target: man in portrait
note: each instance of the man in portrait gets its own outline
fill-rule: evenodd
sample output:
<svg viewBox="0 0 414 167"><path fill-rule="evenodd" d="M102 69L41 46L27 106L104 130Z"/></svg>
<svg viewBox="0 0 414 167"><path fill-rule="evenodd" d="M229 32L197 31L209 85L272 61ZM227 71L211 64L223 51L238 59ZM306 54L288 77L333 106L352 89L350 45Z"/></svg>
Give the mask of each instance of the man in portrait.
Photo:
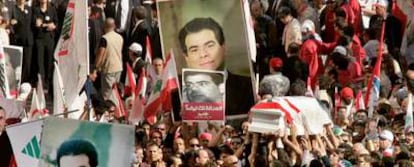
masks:
<svg viewBox="0 0 414 167"><path fill-rule="evenodd" d="M57 151L57 159L56 157L57 165L59 167L97 167L98 165L98 155L95 146L90 142L86 140L80 139L75 139L73 140L69 140L62 143Z"/></svg>
<svg viewBox="0 0 414 167"><path fill-rule="evenodd" d="M185 59L188 68L202 69L215 70L223 70L224 66L225 52L225 42L224 35L223 31L221 27L216 21L211 18L195 18L184 26L179 33L179 39L181 48L185 55Z"/></svg>
<svg viewBox="0 0 414 167"><path fill-rule="evenodd" d="M184 71L184 77L183 102L193 102L212 103L216 103L223 102L223 91L219 88L223 86L223 76L219 74L215 73L202 72Z"/></svg>
<svg viewBox="0 0 414 167"><path fill-rule="evenodd" d="M197 17L199 18L194 18L185 24L179 31L178 36L180 47L183 52L186 65L185 68L196 69L225 71L226 73L225 77L226 83L226 103L231 104L226 106L226 115L243 114L248 111L253 104L253 94L251 78L242 76L235 74L228 70L225 62L227 57L226 42L223 29L219 23L212 18L208 17L207 18ZM241 92L238 90L245 90L245 92ZM186 100L184 96L183 101Z"/></svg>

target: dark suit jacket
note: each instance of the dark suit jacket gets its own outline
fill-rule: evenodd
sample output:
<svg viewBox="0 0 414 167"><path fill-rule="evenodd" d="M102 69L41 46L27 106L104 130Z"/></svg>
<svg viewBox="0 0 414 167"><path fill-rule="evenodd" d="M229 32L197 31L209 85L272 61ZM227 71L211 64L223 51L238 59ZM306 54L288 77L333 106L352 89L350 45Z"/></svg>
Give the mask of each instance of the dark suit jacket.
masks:
<svg viewBox="0 0 414 167"><path fill-rule="evenodd" d="M281 21L277 16L277 13L281 7L288 7L291 9L292 15L293 17L297 17L297 12L291 1L292 0L269 0L269 8L267 12L269 16L270 16L275 20L277 32L276 33L277 38L276 47L273 53L275 55L280 56L283 58L285 58L285 50L283 46L282 45L282 39L285 25ZM273 8L274 3L277 3L277 1L281 1L279 6L277 7L279 8Z"/></svg>
<svg viewBox="0 0 414 167"><path fill-rule="evenodd" d="M89 44L90 62L95 62L95 59L99 44L101 38L103 34L104 33L102 28L103 26L99 19L90 19L88 20L89 32Z"/></svg>
<svg viewBox="0 0 414 167"><path fill-rule="evenodd" d="M17 20L17 24L16 24L12 26L13 30L13 32L11 42L12 44L22 46L32 46L33 44L32 22L32 8L26 5L25 6L23 11L19 8L16 6L13 7L11 13L11 18Z"/></svg>
<svg viewBox="0 0 414 167"><path fill-rule="evenodd" d="M226 102L225 100L226 115L232 115L247 114L250 110L250 109L254 104L254 99L252 81L250 77L247 77L233 74L230 72L226 73L228 74L226 82Z"/></svg>
<svg viewBox="0 0 414 167"><path fill-rule="evenodd" d="M0 166L3 167L8 167L10 163L11 159L12 155L13 157L13 152L11 144L8 136L5 130L0 136Z"/></svg>
<svg viewBox="0 0 414 167"><path fill-rule="evenodd" d="M120 21L121 18L116 18L116 15L117 5L116 1L121 1L119 0L107 0L106 2L106 6L104 11L106 16L106 18L110 17L115 19L116 22ZM129 19L133 8L136 6L141 5L141 0L129 0L129 13L127 19L128 20L131 20ZM127 29L128 31L129 21L127 21L126 31Z"/></svg>
<svg viewBox="0 0 414 167"><path fill-rule="evenodd" d="M289 7L291 10L293 16L295 17L297 16L297 12L291 1L292 0L269 0L269 7L266 13L267 14L273 18L275 19L279 19L277 17L277 12L282 6ZM273 5L277 5L273 3L278 3L276 2L281 1L279 7L277 9L273 9Z"/></svg>
<svg viewBox="0 0 414 167"><path fill-rule="evenodd" d="M147 36L151 37L148 31L150 25L148 25L146 21L141 21L143 22L138 23L138 25L131 25L130 29L127 34L127 38L125 43L128 48L132 43L134 43L135 42L140 44L142 47L142 56L143 60L145 55L146 55L146 38Z"/></svg>

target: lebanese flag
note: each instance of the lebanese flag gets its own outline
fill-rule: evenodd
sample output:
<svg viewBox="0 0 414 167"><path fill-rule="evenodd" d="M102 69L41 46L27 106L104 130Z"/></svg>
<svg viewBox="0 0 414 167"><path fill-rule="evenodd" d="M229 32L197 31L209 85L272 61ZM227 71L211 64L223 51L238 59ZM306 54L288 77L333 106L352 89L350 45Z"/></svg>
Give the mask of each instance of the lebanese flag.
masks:
<svg viewBox="0 0 414 167"><path fill-rule="evenodd" d="M405 15L403 11L401 9L397 4L396 0L393 0L392 7L392 9L391 14L399 20L400 20L402 24L400 25L406 25L407 21L407 15ZM404 34L405 30L405 28L407 27L403 26L401 28L401 33Z"/></svg>
<svg viewBox="0 0 414 167"><path fill-rule="evenodd" d="M53 110L54 114L60 114L65 112L65 110L68 106L66 99L66 92L64 87L63 80L60 70L60 66L55 62L54 63L54 68L55 66L53 77L53 103L54 107Z"/></svg>
<svg viewBox="0 0 414 167"><path fill-rule="evenodd" d="M143 120L143 116L145 105L145 92L147 80L146 82L146 76L142 73L145 73L145 71L143 70L138 81L138 83L136 91L137 96L135 98L132 105L132 110L129 116L128 120L133 123L137 123L142 120Z"/></svg>
<svg viewBox="0 0 414 167"><path fill-rule="evenodd" d="M413 122L413 108L412 101L413 103L412 98L412 93L409 93L408 96L408 104L405 119L404 131L405 133L409 133L414 131Z"/></svg>
<svg viewBox="0 0 414 167"><path fill-rule="evenodd" d="M178 88L178 82L177 78L176 66L173 53L171 49L169 56L168 54L167 58L166 63L165 63L162 75L161 80L157 80L153 90L147 102L145 109L144 116L150 124L151 123L155 123L156 115L157 117L158 112L162 111L169 110L172 108L171 99L171 93L173 90Z"/></svg>
<svg viewBox="0 0 414 167"><path fill-rule="evenodd" d="M146 95L147 85L148 83L147 74L145 69L142 69L139 80L138 79L138 84L135 90L135 94L142 98L144 101L145 103Z"/></svg>
<svg viewBox="0 0 414 167"><path fill-rule="evenodd" d="M363 99L362 91L360 90L359 90L356 97L355 107L356 111L361 110L365 110L365 105Z"/></svg>
<svg viewBox="0 0 414 167"><path fill-rule="evenodd" d="M152 49L150 40L149 36L146 36L146 50L145 61L150 64L152 64Z"/></svg>
<svg viewBox="0 0 414 167"><path fill-rule="evenodd" d="M368 83L368 88L365 99L365 103L368 108L368 117L372 119L374 109L378 102L379 97L380 85L380 77L382 58L382 52L378 52L378 54L375 66L371 77ZM383 50L384 40L385 22L383 22L382 25L382 30L379 42L379 49L377 50L381 51Z"/></svg>
<svg viewBox="0 0 414 167"><path fill-rule="evenodd" d="M40 107L41 108L46 108L46 104L45 95L43 88L43 84L42 81L41 76L42 75L38 74L38 78L37 91L37 95Z"/></svg>
<svg viewBox="0 0 414 167"><path fill-rule="evenodd" d="M31 120L32 120L44 117L48 112L45 108L42 108L39 102L38 95L36 89L33 89L32 95L31 106L29 113L29 116Z"/></svg>
<svg viewBox="0 0 414 167"><path fill-rule="evenodd" d="M162 73L163 83L162 100L163 106L162 108L164 111L168 111L172 110L171 93L175 90L179 88L178 85L178 75L177 75L175 59L174 57L173 50L170 50L170 54L168 55L166 63L164 67L163 74Z"/></svg>
<svg viewBox="0 0 414 167"><path fill-rule="evenodd" d="M298 135L304 135L306 130L310 134L320 134L323 130L323 126L332 122L328 114L320 105L316 98L310 97L277 97L267 101L257 104L251 109L276 109L280 110L285 114L285 118L288 123L292 123L296 126Z"/></svg>
<svg viewBox="0 0 414 167"><path fill-rule="evenodd" d="M152 66L152 58L153 60L152 52L152 48L150 40L150 39L147 35L146 40L146 50L145 61L148 65L146 67L146 73L147 79L152 80L156 80L157 76L157 75L153 67Z"/></svg>
<svg viewBox="0 0 414 167"><path fill-rule="evenodd" d="M132 70L131 65L130 67L129 63L126 63L126 71L127 77L125 79L125 92L127 92L132 93L130 94L134 97L136 97L135 90L136 90L136 86L135 75ZM125 93L127 94L129 93Z"/></svg>
<svg viewBox="0 0 414 167"><path fill-rule="evenodd" d="M124 107L123 102L121 98L118 90L117 83L114 83L112 87L112 93L109 99L113 102L115 103L116 107L115 112L115 116L116 118L125 117L127 116L127 114Z"/></svg>

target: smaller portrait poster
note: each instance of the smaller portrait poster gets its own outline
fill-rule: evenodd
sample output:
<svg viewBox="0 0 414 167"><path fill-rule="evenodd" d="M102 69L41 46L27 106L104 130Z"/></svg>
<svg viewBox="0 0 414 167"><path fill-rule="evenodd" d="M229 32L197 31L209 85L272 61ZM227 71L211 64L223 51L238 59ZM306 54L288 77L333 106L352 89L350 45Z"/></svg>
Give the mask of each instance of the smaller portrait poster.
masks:
<svg viewBox="0 0 414 167"><path fill-rule="evenodd" d="M41 149L39 167L64 166L97 166L101 167L124 166L130 166L134 145L134 127L129 125L113 124L99 123L93 122L51 117L45 120L41 139L40 150Z"/></svg>
<svg viewBox="0 0 414 167"><path fill-rule="evenodd" d="M6 66L6 70L9 87L10 95L18 97L17 96L18 88L20 87L21 81L22 66L23 56L23 48L18 46L7 45L9 46L4 46L4 50Z"/></svg>
<svg viewBox="0 0 414 167"><path fill-rule="evenodd" d="M199 121L203 120L218 121L224 120L225 110L225 81L224 72L220 71L205 70L183 69L182 74L182 119L185 121Z"/></svg>

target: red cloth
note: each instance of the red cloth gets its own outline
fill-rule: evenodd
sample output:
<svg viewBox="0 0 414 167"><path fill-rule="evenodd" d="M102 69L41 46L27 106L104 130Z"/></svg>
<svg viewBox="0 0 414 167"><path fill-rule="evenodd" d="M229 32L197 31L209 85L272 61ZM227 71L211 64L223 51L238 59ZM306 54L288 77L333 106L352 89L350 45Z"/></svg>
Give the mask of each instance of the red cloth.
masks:
<svg viewBox="0 0 414 167"><path fill-rule="evenodd" d="M270 67L275 68L279 68L283 67L283 63L282 59L281 59L277 57L273 57L275 58L271 58L269 64Z"/></svg>
<svg viewBox="0 0 414 167"><path fill-rule="evenodd" d="M338 80L341 85L349 85L349 84L357 82L362 76L362 70L361 66L358 62L354 61L355 62L350 62L348 66L347 70L339 70L338 73Z"/></svg>
<svg viewBox="0 0 414 167"><path fill-rule="evenodd" d="M401 26L401 34L404 34L406 26L405 28L405 26L407 22L407 17L400 8L397 4L395 0L394 1L392 7L392 12L391 12L393 16L395 16L400 22L401 20L401 25L405 25L403 26Z"/></svg>
<svg viewBox="0 0 414 167"><path fill-rule="evenodd" d="M353 26L355 33L357 36L362 34L363 29L362 24L362 18L361 7L358 1L359 0L349 0L349 5L352 10L353 13L355 17Z"/></svg>
<svg viewBox="0 0 414 167"><path fill-rule="evenodd" d="M201 133L199 136L199 139L202 140L206 140L211 141L212 137L212 134L211 134L207 132L203 132L205 133Z"/></svg>
<svg viewBox="0 0 414 167"><path fill-rule="evenodd" d="M332 42L336 41L335 38L336 34L335 29L335 12L333 11L327 11L327 12L325 16L325 28L324 41L327 42Z"/></svg>
<svg viewBox="0 0 414 167"><path fill-rule="evenodd" d="M361 42L358 36L356 35L354 35L352 40L352 44L351 48L352 48L353 57L355 57L357 62L362 66L363 64L363 60L365 59L366 55L365 49L362 47Z"/></svg>
<svg viewBox="0 0 414 167"><path fill-rule="evenodd" d="M344 87L341 91L340 93L342 98L346 99L353 98L354 98L354 94L352 89L348 87Z"/></svg>
<svg viewBox="0 0 414 167"><path fill-rule="evenodd" d="M318 80L318 75L323 73L324 68L322 64L322 59L318 56L321 54L330 54L330 52L332 52L336 45L336 43L324 43L313 39L309 39L304 42L301 48L299 56L300 59L309 66L309 77L311 81L312 88L315 88L317 80Z"/></svg>
<svg viewBox="0 0 414 167"><path fill-rule="evenodd" d="M341 8L345 11L346 15L345 21L346 19L347 21L348 25L354 25L356 18L355 20L355 15L350 5L351 4L346 3L342 5Z"/></svg>

